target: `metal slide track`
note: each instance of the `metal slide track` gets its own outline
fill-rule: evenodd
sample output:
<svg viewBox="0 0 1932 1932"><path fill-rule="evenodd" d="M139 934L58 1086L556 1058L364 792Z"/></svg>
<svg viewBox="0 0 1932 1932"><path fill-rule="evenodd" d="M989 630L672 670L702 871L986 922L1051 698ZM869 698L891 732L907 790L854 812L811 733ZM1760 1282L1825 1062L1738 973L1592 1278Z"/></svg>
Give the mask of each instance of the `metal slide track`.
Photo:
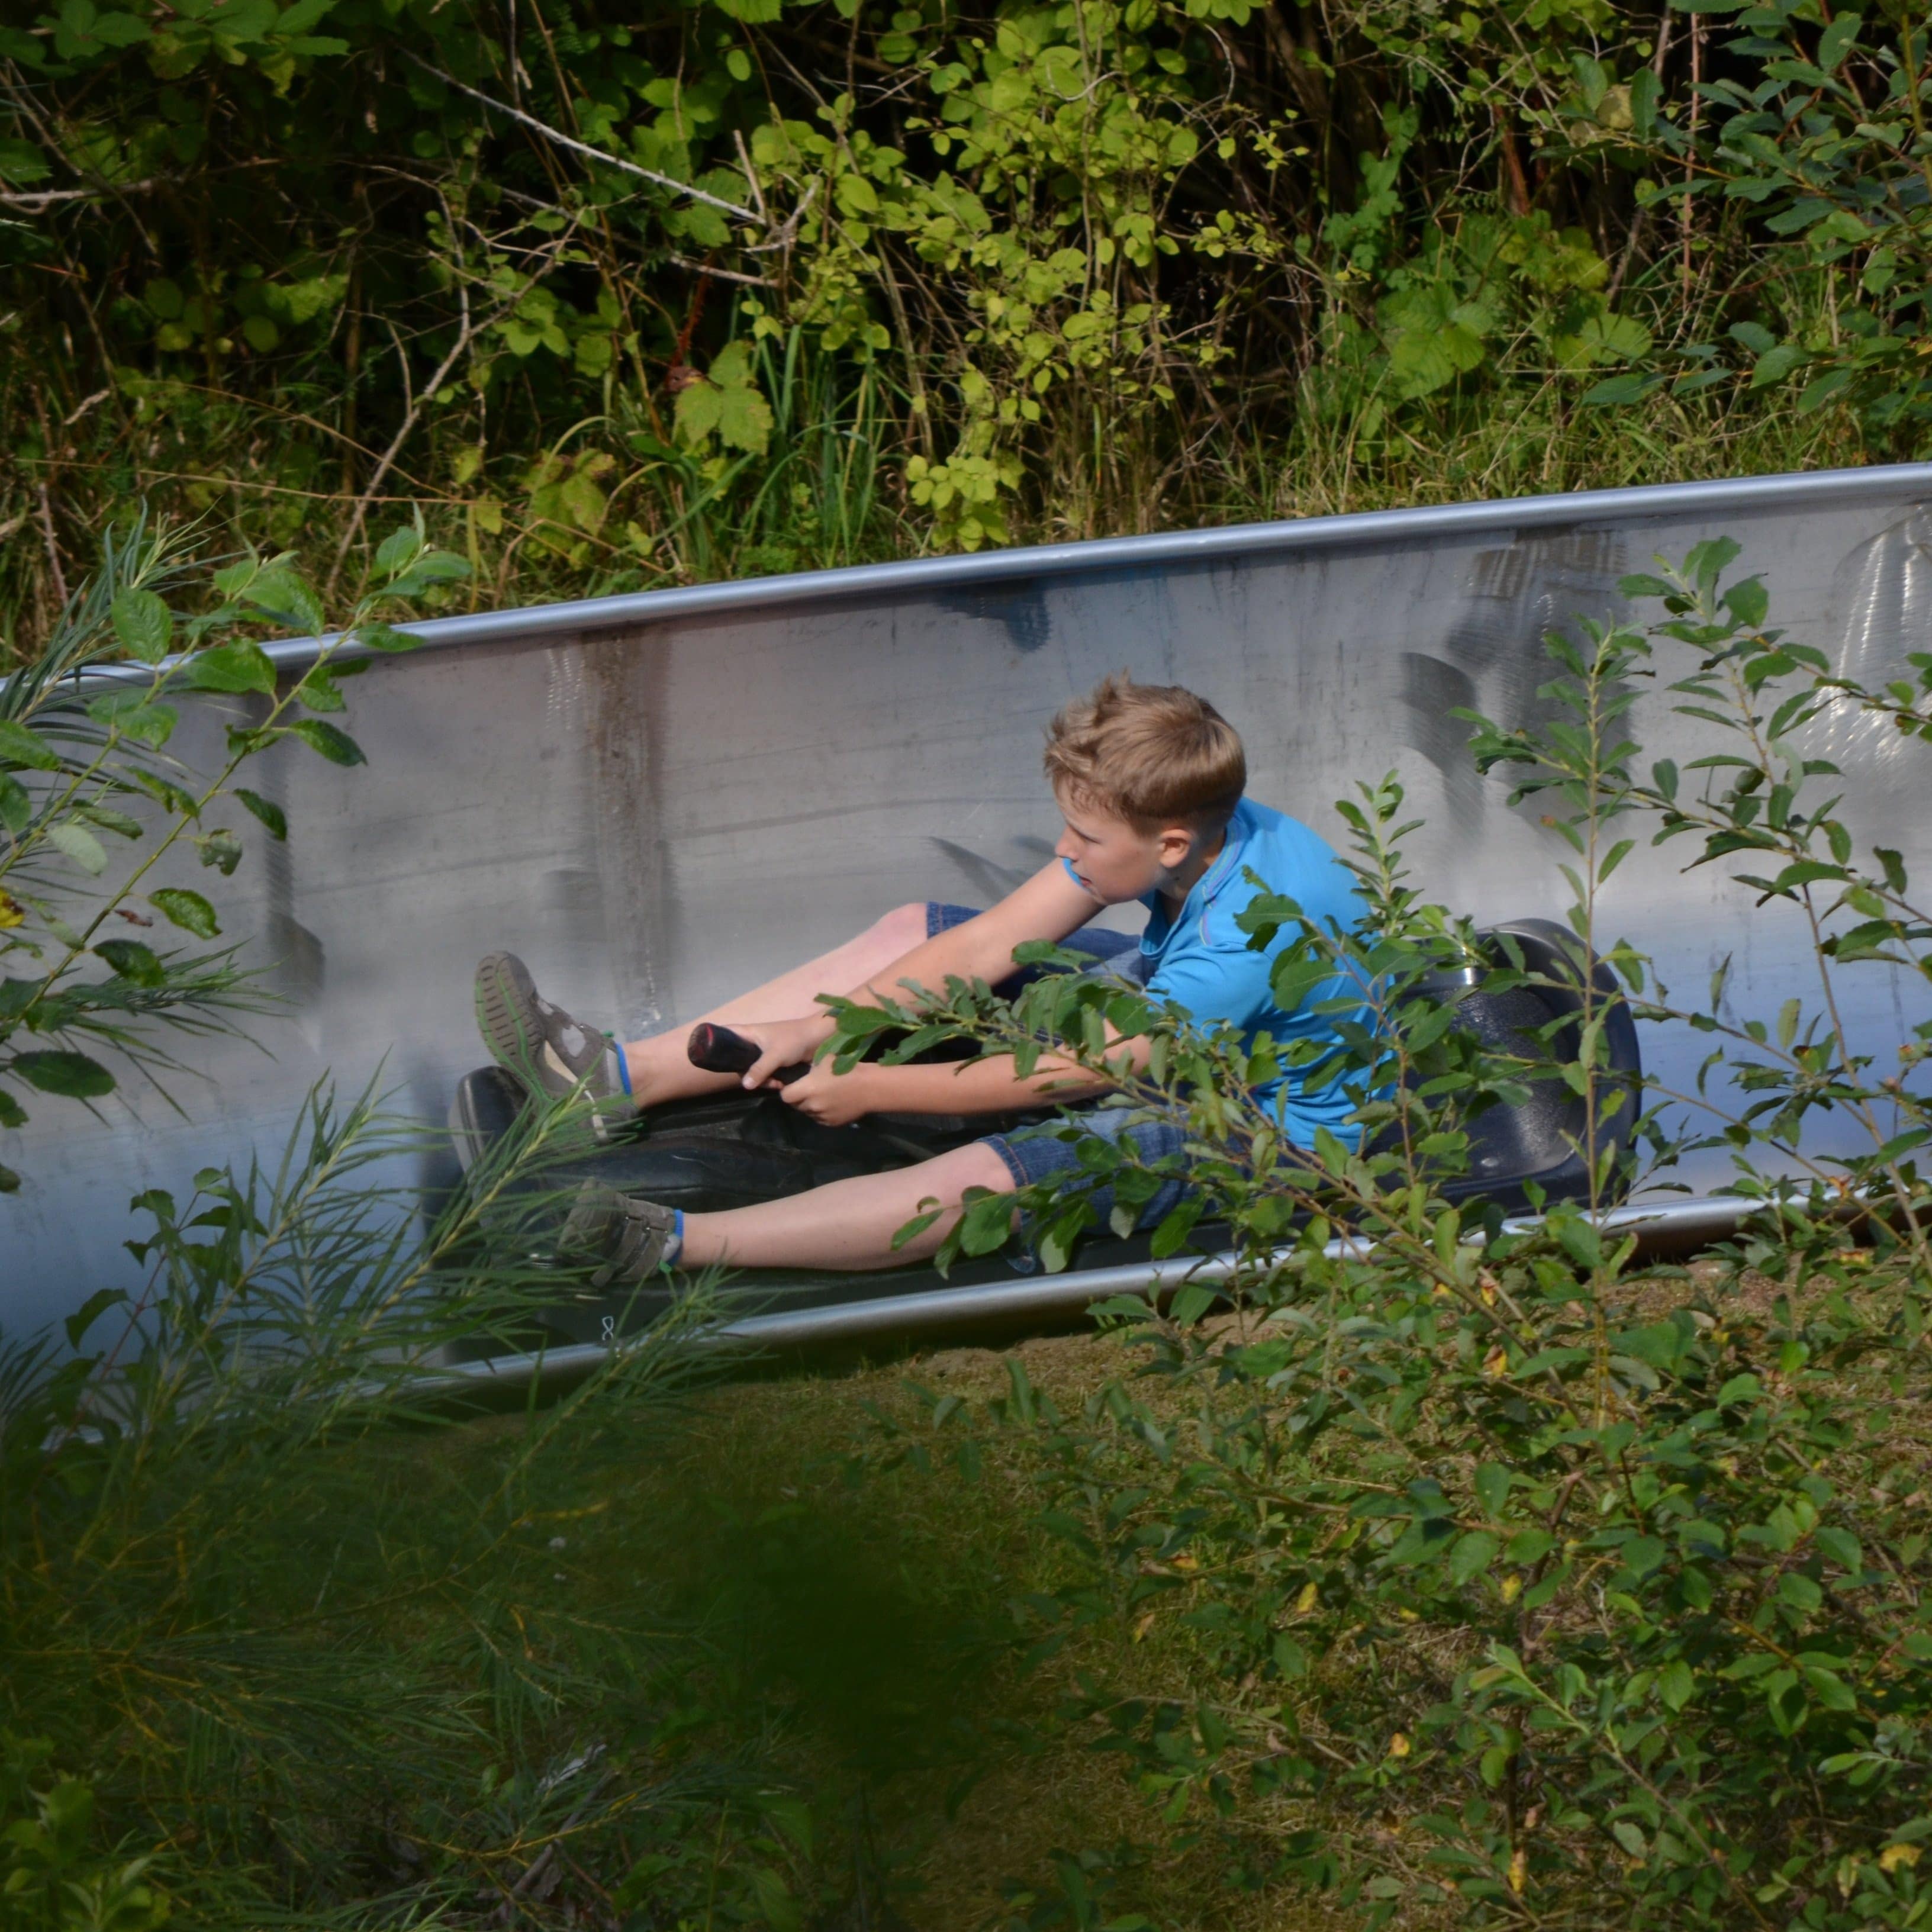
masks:
<svg viewBox="0 0 1932 1932"><path fill-rule="evenodd" d="M289 844L253 851L223 898L226 928L250 940L289 1008L243 1042L202 1048L182 1121L151 1096L86 1108L42 1097L26 1134L0 1133L0 1156L28 1184L0 1204L0 1326L16 1335L40 1328L104 1286L136 1286L127 1201L151 1186L182 1191L200 1167L278 1153L304 1094L326 1072L351 1091L381 1067L407 1109L440 1122L455 1079L478 1061L468 987L478 956L508 946L577 1012L633 1036L674 1023L844 938L897 903L929 897L985 904L1039 866L1058 827L1038 766L1042 728L1054 707L1111 669L1201 689L1239 724L1250 749L1254 793L1340 839L1330 801L1394 768L1427 827L1411 844L1415 881L1484 921L1560 915L1565 896L1552 836L1471 766L1457 706L1522 722L1550 674L1541 638L1574 614L1618 615L1618 578L1709 536L1732 536L1771 589L1773 621L1870 680L1906 671L1907 652L1932 648L1932 464L1463 505L950 557L440 620L415 626L427 649L375 663L351 688L350 723L370 763L346 773L302 752L269 753L250 781L287 812ZM1639 849L1610 885L1604 916L1688 992L1730 954L1736 1010L1768 1014L1802 983L1809 950L1794 923L1664 852ZM1875 720L1820 727L1862 839L1932 863L1932 766ZM850 1303L755 1320L908 1335L962 1294L1078 1300L1126 1284L1096 1270L869 1302L858 1280ZM1923 988L1873 969L1846 976L1854 1034L1882 1048L1926 1013ZM1692 727L1646 691L1631 721L1649 756L1695 756ZM1645 1064L1676 1084L1702 1059L1701 1039L1648 1032ZM190 759L219 743L214 707L186 718L177 746ZM1729 1178L1720 1162L1679 1178L1718 1194ZM315 648L298 640L274 649L292 675ZM425 1160L424 1187L448 1182L454 1163Z"/></svg>

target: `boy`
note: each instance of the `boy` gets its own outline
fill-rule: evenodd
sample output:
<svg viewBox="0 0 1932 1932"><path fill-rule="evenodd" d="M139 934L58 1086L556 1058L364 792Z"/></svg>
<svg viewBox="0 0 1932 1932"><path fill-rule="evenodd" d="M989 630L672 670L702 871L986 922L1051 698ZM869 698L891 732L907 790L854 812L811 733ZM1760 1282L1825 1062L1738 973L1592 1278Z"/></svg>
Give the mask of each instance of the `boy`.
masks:
<svg viewBox="0 0 1932 1932"><path fill-rule="evenodd" d="M815 996L839 992L868 1004L958 976L997 983L1012 974L1014 949L1027 940L1067 941L1178 1004L1201 1026L1228 1020L1252 1038L1333 1040L1334 1021L1307 1010L1280 1011L1268 985L1273 954L1251 950L1234 920L1255 896L1250 872L1322 924L1346 929L1356 916L1353 877L1323 839L1296 820L1244 799L1246 764L1239 736L1211 705L1184 689L1111 677L1052 720L1043 762L1066 825L1053 862L986 912L931 903L900 907L849 943L703 1016L750 1037L762 1051L741 1084L756 1089L787 1064L810 1060L832 1030ZM566 1242L603 1258L600 1282L642 1280L664 1264L873 1270L932 1256L958 1217L968 1190L1006 1192L1078 1165L1073 1147L1049 1131L994 1135L910 1168L842 1180L786 1198L718 1213L684 1213L591 1189L572 1213ZM479 966L476 987L479 1027L494 1057L541 1094L586 1094L600 1134L652 1106L728 1088L740 1077L694 1068L688 1058L688 1026L620 1047L538 997L520 961L496 953ZM1114 1085L1067 1057L1048 1054L1021 1080L1010 1056L962 1063L890 1066L862 1062L836 1076L829 1058L779 1090L785 1101L828 1126L880 1112L994 1114L1102 1099ZM1304 1145L1321 1125L1342 1131L1352 1105L1337 1082L1315 1091L1292 1072L1261 1094ZM1178 1124L1117 1106L1088 1116L1093 1130L1128 1138L1145 1159L1180 1148ZM1149 910L1142 938L1081 929L1100 908L1140 900ZM897 1251L893 1234L935 1200L943 1211ZM1149 1226L1178 1197L1172 1187L1142 1213ZM1125 1046L1135 1072L1145 1066L1148 1041Z"/></svg>

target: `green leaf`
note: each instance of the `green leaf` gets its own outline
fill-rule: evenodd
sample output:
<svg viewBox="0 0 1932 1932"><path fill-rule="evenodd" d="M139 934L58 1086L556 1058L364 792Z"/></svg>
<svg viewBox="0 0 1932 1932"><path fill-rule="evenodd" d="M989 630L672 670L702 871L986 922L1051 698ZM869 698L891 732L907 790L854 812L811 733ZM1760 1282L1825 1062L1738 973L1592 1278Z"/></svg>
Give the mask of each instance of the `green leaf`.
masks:
<svg viewBox="0 0 1932 1932"><path fill-rule="evenodd" d="M1636 574L1626 576L1619 580L1618 594L1628 599L1669 597L1673 594L1673 586L1664 580L1651 574Z"/></svg>
<svg viewBox="0 0 1932 1932"><path fill-rule="evenodd" d="M163 888L149 895L149 901L172 924L201 938L217 937L220 930L214 908L202 896L188 889Z"/></svg>
<svg viewBox="0 0 1932 1932"><path fill-rule="evenodd" d="M353 740L336 727L321 719L308 718L297 721L287 727L290 734L298 738L332 764L350 767L366 762L363 752Z"/></svg>
<svg viewBox="0 0 1932 1932"><path fill-rule="evenodd" d="M1855 379L1854 370L1845 367L1829 370L1806 386L1800 397L1798 406L1800 413L1809 413L1824 406L1851 386Z"/></svg>
<svg viewBox="0 0 1932 1932"><path fill-rule="evenodd" d="M146 664L157 664L167 655L172 640L174 622L172 612L161 598L152 591L138 588L125 590L113 598L110 614L117 638L129 654Z"/></svg>
<svg viewBox="0 0 1932 1932"><path fill-rule="evenodd" d="M1474 1484L1476 1495L1485 1512L1493 1519L1501 1518L1506 1502L1510 1485L1510 1473L1502 1465L1491 1462L1481 1465L1475 1473Z"/></svg>
<svg viewBox="0 0 1932 1932"><path fill-rule="evenodd" d="M144 988L154 988L164 986L167 979L164 962L152 949L141 941L130 939L110 939L98 943L93 949L97 956L103 958L118 976Z"/></svg>
<svg viewBox="0 0 1932 1932"><path fill-rule="evenodd" d="M244 848L232 832L224 828L216 828L196 836L192 842L197 850L202 865L218 869L224 877L232 875L244 855Z"/></svg>
<svg viewBox="0 0 1932 1932"><path fill-rule="evenodd" d="M1657 1683L1660 1699L1672 1712L1681 1711L1690 1700L1695 1689L1694 1678L1688 1665L1682 1658L1672 1660L1658 1675Z"/></svg>
<svg viewBox="0 0 1932 1932"><path fill-rule="evenodd" d="M144 692L124 689L107 693L89 703L88 714L95 722L154 749L163 748L172 736L178 716L171 706L148 701Z"/></svg>
<svg viewBox="0 0 1932 1932"><path fill-rule="evenodd" d="M201 652L190 660L185 668L186 680L193 688L214 692L272 695L277 686L273 665L260 646L248 641L241 641Z"/></svg>
<svg viewBox="0 0 1932 1932"><path fill-rule="evenodd" d="M246 600L258 610L292 630L311 635L320 632L325 626L325 611L314 591L290 569L273 568L264 572L250 584L245 594Z"/></svg>
<svg viewBox="0 0 1932 1932"><path fill-rule="evenodd" d="M1624 1544L1621 1552L1624 1565L1632 1575L1641 1580L1660 1568L1667 1553L1666 1545L1658 1538L1647 1535L1634 1538Z"/></svg>
<svg viewBox="0 0 1932 1932"><path fill-rule="evenodd" d="M292 694L297 702L316 712L337 712L346 709L346 700L336 680L326 666L318 664L310 669Z"/></svg>
<svg viewBox="0 0 1932 1932"><path fill-rule="evenodd" d="M463 580L470 574L470 566L464 558L447 551L432 550L419 557L408 571L385 588L384 596L404 598L412 598L437 585ZM418 640L412 640L400 648L412 648Z"/></svg>
<svg viewBox="0 0 1932 1932"><path fill-rule="evenodd" d="M1170 1318L1178 1327L1191 1327L1214 1304L1217 1294L1214 1288L1201 1282L1188 1282L1175 1293L1169 1309Z"/></svg>
<svg viewBox="0 0 1932 1932"><path fill-rule="evenodd" d="M1760 578L1754 577L1732 585L1726 592L1723 602L1737 622L1751 630L1761 627L1768 609L1768 593Z"/></svg>
<svg viewBox="0 0 1932 1932"><path fill-rule="evenodd" d="M1650 140L1655 129L1658 109L1663 90L1659 76L1648 68L1640 68L1630 81L1629 89L1632 134L1640 141Z"/></svg>
<svg viewBox="0 0 1932 1932"><path fill-rule="evenodd" d="M1814 1696L1825 1708L1844 1713L1855 1712L1858 1707L1855 1693L1838 1674L1821 1665L1807 1663L1804 1670L1804 1680Z"/></svg>
<svg viewBox="0 0 1932 1932"><path fill-rule="evenodd" d="M1816 64L1828 74L1835 69L1846 56L1856 44L1862 23L1858 14L1844 10L1826 27L1819 40Z"/></svg>
<svg viewBox="0 0 1932 1932"><path fill-rule="evenodd" d="M773 425L772 413L764 396L755 388L748 386L727 389L722 394L718 425L719 439L727 446L760 456L766 448Z"/></svg>
<svg viewBox="0 0 1932 1932"><path fill-rule="evenodd" d="M52 171L41 150L29 143L13 139L0 139L0 178L17 188L47 177Z"/></svg>
<svg viewBox="0 0 1932 1932"><path fill-rule="evenodd" d="M1664 374L1628 371L1602 380L1586 392L1580 400L1585 406L1600 406L1627 405L1637 402L1669 380Z"/></svg>
<svg viewBox="0 0 1932 1932"><path fill-rule="evenodd" d="M58 754L36 736L29 728L13 719L0 718L0 764L15 769L57 770L62 762Z"/></svg>
<svg viewBox="0 0 1932 1932"><path fill-rule="evenodd" d="M420 648L421 639L376 620L358 624L353 634L356 642L372 650L386 654L398 654Z"/></svg>
<svg viewBox="0 0 1932 1932"><path fill-rule="evenodd" d="M1776 345L1759 357L1754 364L1748 387L1754 391L1782 381L1807 358L1806 352L1795 344Z"/></svg>
<svg viewBox="0 0 1932 1932"><path fill-rule="evenodd" d="M73 819L67 819L48 827L45 835L46 840L91 876L98 876L106 867L106 854L100 841L91 830Z"/></svg>
<svg viewBox="0 0 1932 1932"><path fill-rule="evenodd" d="M1806 1616L1816 1612L1822 1603L1822 1592L1816 1581L1798 1571L1786 1571L1779 1580L1777 1594L1780 1600L1791 1609Z"/></svg>
<svg viewBox="0 0 1932 1932"><path fill-rule="evenodd" d="M1532 1530L1516 1530L1502 1554L1520 1569L1526 1569L1556 1549L1556 1539L1542 1528Z"/></svg>
<svg viewBox="0 0 1932 1932"><path fill-rule="evenodd" d="M1389 351L1389 370L1400 395L1414 399L1434 392L1480 365L1486 352L1482 338L1464 325L1443 319L1429 326L1406 328L1395 337Z"/></svg>
<svg viewBox="0 0 1932 1932"><path fill-rule="evenodd" d="M393 578L406 569L422 551L424 540L422 532L412 525L403 525L391 533L378 547L374 560L377 568L386 578Z"/></svg>
<svg viewBox="0 0 1932 1932"><path fill-rule="evenodd" d="M278 842L285 841L288 832L286 816L281 807L250 790L237 788L233 795L266 829L272 838Z"/></svg>
<svg viewBox="0 0 1932 1932"><path fill-rule="evenodd" d="M18 1053L13 1057L8 1070L40 1090L51 1094L80 1099L98 1098L112 1091L116 1083L109 1070L86 1054L65 1050L46 1050Z"/></svg>
<svg viewBox="0 0 1932 1932"><path fill-rule="evenodd" d="M1474 1577L1487 1570L1496 1558L1499 1546L1498 1538L1485 1531L1465 1534L1456 1540L1450 1555L1448 1569L1452 1581L1459 1585L1467 1583Z"/></svg>
<svg viewBox="0 0 1932 1932"><path fill-rule="evenodd" d="M1844 1529L1833 1526L1825 1526L1815 1532L1814 1540L1820 1550L1856 1577L1862 1568L1862 1547L1857 1537Z"/></svg>
<svg viewBox="0 0 1932 1932"><path fill-rule="evenodd" d="M75 818L92 826L130 840L141 837L143 829L138 820L128 814L96 802L86 801L75 804L73 809Z"/></svg>
<svg viewBox="0 0 1932 1932"><path fill-rule="evenodd" d="M70 1347L77 1350L89 1328L110 1308L125 1304L128 1298L123 1290L102 1288L88 1297L80 1309L64 1320L62 1325Z"/></svg>
<svg viewBox="0 0 1932 1932"><path fill-rule="evenodd" d="M1705 540L1694 546L1686 556L1683 567L1684 576L1707 592L1714 587L1720 575L1740 554L1741 546L1735 538L1724 537Z"/></svg>
<svg viewBox="0 0 1932 1932"><path fill-rule="evenodd" d="M778 1870L767 1867L754 1870L752 1880L758 1912L770 1932L804 1932L804 1916Z"/></svg>
<svg viewBox="0 0 1932 1932"><path fill-rule="evenodd" d="M31 821L34 811L29 795L18 780L5 772L0 772L0 824L16 835L24 831Z"/></svg>

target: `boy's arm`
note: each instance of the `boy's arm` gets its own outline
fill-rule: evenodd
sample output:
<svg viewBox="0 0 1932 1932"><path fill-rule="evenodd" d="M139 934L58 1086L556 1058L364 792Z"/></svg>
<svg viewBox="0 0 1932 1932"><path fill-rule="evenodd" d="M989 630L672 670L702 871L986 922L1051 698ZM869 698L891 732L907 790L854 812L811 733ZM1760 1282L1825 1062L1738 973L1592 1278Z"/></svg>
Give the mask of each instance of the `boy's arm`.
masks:
<svg viewBox="0 0 1932 1932"><path fill-rule="evenodd" d="M847 995L868 1006L884 998L916 1006L902 980L940 992L950 976L996 982L1013 970L1013 950L1025 941L1064 940L1102 909L1102 903L1079 885L1057 858L993 907L963 924L927 939ZM764 1050L743 1078L747 1089L761 1085L783 1066L808 1058L833 1030L831 1015L822 1012L796 1019L743 1028ZM950 1102L934 1111L962 1111Z"/></svg>
<svg viewBox="0 0 1932 1932"><path fill-rule="evenodd" d="M1102 908L1102 903L1080 886L1057 857L992 908L970 920L929 938L850 993L854 1000L873 1004L882 997L904 1002L910 998L901 981L940 992L950 976L996 982L1013 971L1013 951L1021 944L1034 940L1060 940L1076 932Z"/></svg>
<svg viewBox="0 0 1932 1932"><path fill-rule="evenodd" d="M820 1063L782 1091L786 1101L824 1124L838 1126L877 1112L973 1115L1005 1113L1076 1102L1113 1091L1118 1083L1084 1067L1070 1056L1044 1053L1024 1079L1016 1076L1013 1058L1005 1054L976 1061L893 1066L861 1062L842 1076L833 1074L829 1061ZM1126 1076L1142 1072L1147 1064L1150 1044L1145 1037L1121 1041L1110 1029L1107 1058Z"/></svg>

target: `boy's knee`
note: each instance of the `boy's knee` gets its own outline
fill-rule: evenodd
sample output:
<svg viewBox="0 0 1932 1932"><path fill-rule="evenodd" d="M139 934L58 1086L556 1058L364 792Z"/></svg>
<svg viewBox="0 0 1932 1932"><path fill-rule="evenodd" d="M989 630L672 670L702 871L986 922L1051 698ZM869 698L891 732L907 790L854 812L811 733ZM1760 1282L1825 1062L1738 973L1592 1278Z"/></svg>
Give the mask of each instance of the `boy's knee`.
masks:
<svg viewBox="0 0 1932 1932"><path fill-rule="evenodd" d="M1016 1184L1004 1160L992 1146L984 1142L976 1142L941 1157L953 1165L950 1177L958 1197L970 1188L983 1188L1001 1194L1012 1192Z"/></svg>
<svg viewBox="0 0 1932 1932"><path fill-rule="evenodd" d="M928 907L926 901L908 902L892 909L875 922L868 934L893 946L899 954L922 944L928 937Z"/></svg>

